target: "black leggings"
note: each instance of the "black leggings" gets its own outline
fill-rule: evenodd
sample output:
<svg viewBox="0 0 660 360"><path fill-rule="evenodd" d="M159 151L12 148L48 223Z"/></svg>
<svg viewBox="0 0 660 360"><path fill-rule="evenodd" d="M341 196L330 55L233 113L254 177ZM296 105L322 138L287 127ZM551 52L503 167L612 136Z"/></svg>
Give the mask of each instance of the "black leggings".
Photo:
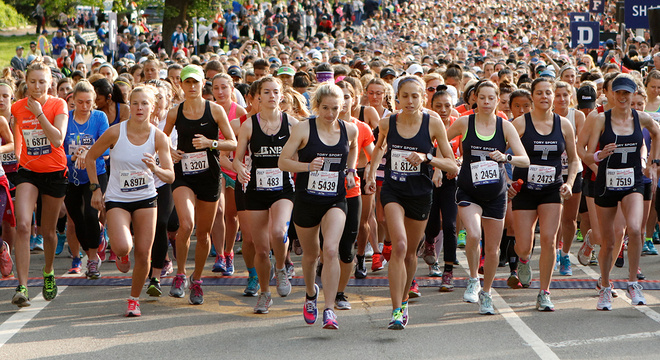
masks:
<svg viewBox="0 0 660 360"><path fill-rule="evenodd" d="M443 243L443 258L445 263L454 263L456 259L457 235L456 231L457 207L455 200L455 195L457 187L456 179L449 180L444 176L442 186L433 189L433 200L429 217L425 231L425 241L431 245L434 241L435 237L440 233L440 216L442 217Z"/></svg>
<svg viewBox="0 0 660 360"><path fill-rule="evenodd" d="M76 185L72 182L68 183L66 196L64 202L69 215L74 222L76 235L81 246L84 251L91 249L98 248L100 241L100 227L98 210L92 207L91 203L92 193L89 188L89 183ZM107 174L100 174L98 180L103 193L107 186Z"/></svg>
<svg viewBox="0 0 660 360"><path fill-rule="evenodd" d="M339 257L342 262L347 264L353 262L353 250L355 242L356 242L359 228L361 214L362 204L361 196L354 196L356 197L346 198L347 204L347 214L343 232L339 244L339 250L338 248ZM320 246L323 247L323 237L321 232L320 235Z"/></svg>
<svg viewBox="0 0 660 360"><path fill-rule="evenodd" d="M170 221L170 216L174 207L171 186L170 184L165 184L156 189L158 194L156 228L154 240L152 247L151 258L151 268L162 269L168 252L168 225Z"/></svg>

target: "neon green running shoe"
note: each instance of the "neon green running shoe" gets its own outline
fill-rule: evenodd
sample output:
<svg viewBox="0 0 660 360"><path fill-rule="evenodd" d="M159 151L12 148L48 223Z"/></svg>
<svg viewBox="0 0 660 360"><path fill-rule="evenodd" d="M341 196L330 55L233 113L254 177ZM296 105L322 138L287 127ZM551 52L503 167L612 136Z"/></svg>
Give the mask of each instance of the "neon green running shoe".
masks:
<svg viewBox="0 0 660 360"><path fill-rule="evenodd" d="M46 301L50 301L54 299L57 295L57 287L53 270L49 274L43 273L44 279L43 289L42 291L43 297Z"/></svg>

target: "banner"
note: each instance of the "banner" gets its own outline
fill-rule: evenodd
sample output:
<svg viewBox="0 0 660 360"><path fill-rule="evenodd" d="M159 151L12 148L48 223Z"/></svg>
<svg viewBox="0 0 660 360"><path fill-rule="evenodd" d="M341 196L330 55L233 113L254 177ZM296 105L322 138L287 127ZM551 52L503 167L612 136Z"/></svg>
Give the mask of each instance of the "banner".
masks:
<svg viewBox="0 0 660 360"><path fill-rule="evenodd" d="M574 48L581 44L587 49L599 49L599 41L600 35L599 22L571 22L570 26L571 32L571 47Z"/></svg>

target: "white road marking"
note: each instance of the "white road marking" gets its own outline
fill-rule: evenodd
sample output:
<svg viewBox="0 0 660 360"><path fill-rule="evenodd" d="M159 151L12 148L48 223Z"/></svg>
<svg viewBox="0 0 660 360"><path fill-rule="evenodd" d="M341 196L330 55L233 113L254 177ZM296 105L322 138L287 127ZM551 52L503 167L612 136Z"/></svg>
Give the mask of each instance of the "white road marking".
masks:
<svg viewBox="0 0 660 360"><path fill-rule="evenodd" d="M526 324L515 312L497 292L494 288L491 288L491 293L494 305L497 309L499 313L522 339L529 344L534 352L542 359L560 359L545 342L529 327ZM458 251L457 256L464 270L469 273L467 258L465 257L464 252Z"/></svg>
<svg viewBox="0 0 660 360"><path fill-rule="evenodd" d="M582 340L571 340L555 343L550 343L546 345L555 348L562 348L578 346L582 346L596 344L608 344L616 346L621 346L617 344L612 344L612 342L617 341L639 339L651 338L656 337L660 337L660 330L655 332L647 332L621 335L597 338Z"/></svg>

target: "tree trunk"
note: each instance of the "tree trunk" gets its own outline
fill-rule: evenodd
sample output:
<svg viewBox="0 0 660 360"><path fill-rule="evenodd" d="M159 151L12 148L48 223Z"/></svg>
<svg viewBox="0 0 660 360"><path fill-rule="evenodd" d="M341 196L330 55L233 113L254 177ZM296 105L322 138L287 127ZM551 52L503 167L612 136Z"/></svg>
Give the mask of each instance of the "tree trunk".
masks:
<svg viewBox="0 0 660 360"><path fill-rule="evenodd" d="M187 11L190 0L165 0L162 30L163 44L168 54L170 54L174 44L172 44L171 37L175 30L177 25L182 25L187 16ZM172 16L167 13L169 13L168 9L176 9L178 12L177 16ZM183 29L184 32L187 29Z"/></svg>

